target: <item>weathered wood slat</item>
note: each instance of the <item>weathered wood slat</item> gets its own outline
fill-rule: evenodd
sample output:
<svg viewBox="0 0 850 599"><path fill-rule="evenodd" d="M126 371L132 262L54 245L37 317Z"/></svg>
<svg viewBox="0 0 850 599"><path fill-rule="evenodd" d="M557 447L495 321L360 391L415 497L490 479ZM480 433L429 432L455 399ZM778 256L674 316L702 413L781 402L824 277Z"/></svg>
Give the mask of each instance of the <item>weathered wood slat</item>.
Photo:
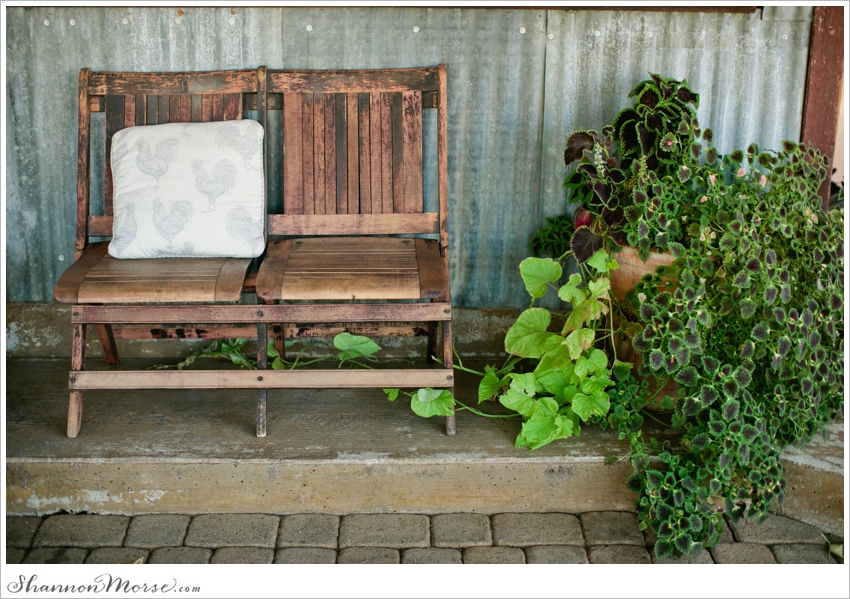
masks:
<svg viewBox="0 0 850 599"><path fill-rule="evenodd" d="M69 388L73 390L106 389L210 389L233 388L253 389L276 388L290 389L329 388L382 388L387 387L410 388L443 388L455 385L452 371L447 369L345 370L332 370L240 371L236 370L130 371L72 371L69 376Z"/></svg>
<svg viewBox="0 0 850 599"><path fill-rule="evenodd" d="M191 95L191 122L203 122L203 107L202 96L198 95Z"/></svg>
<svg viewBox="0 0 850 599"><path fill-rule="evenodd" d="M87 235L101 237L111 237L113 230L113 216L88 216Z"/></svg>
<svg viewBox="0 0 850 599"><path fill-rule="evenodd" d="M267 251L263 263L264 267L258 272L256 285L257 289L263 290L263 299L273 301L281 299L281 291L283 278L285 267L289 257L291 247L290 243L279 241L268 243Z"/></svg>
<svg viewBox="0 0 850 599"><path fill-rule="evenodd" d="M146 119L145 121L147 125L154 125L158 123L158 113L159 97L156 95L148 95L146 101Z"/></svg>
<svg viewBox="0 0 850 599"><path fill-rule="evenodd" d="M335 139L336 195L336 214L348 214L348 152L346 118L346 94L335 94L334 113Z"/></svg>
<svg viewBox="0 0 850 599"><path fill-rule="evenodd" d="M202 122L211 122L213 119L213 100L216 95L201 95L201 102L202 108L201 110L202 114L201 118Z"/></svg>
<svg viewBox="0 0 850 599"><path fill-rule="evenodd" d="M295 94L285 94L284 98L283 119L283 198L284 212L288 214L304 214L302 135L303 130L302 119L302 96Z"/></svg>
<svg viewBox="0 0 850 599"><path fill-rule="evenodd" d="M423 69L389 69L377 71L357 70L335 71L331 70L321 71L270 71L269 92L319 93L345 93L417 90L424 91L437 89L438 80L436 67Z"/></svg>
<svg viewBox="0 0 850 599"><path fill-rule="evenodd" d="M451 319L451 307L448 303L430 303L376 304L360 304L266 305L262 306L242 305L178 305L172 306L102 305L73 305L71 318L73 323L88 323L109 322L115 324L164 324L173 323L228 324L268 322L302 323L343 322L400 322L447 321Z"/></svg>
<svg viewBox="0 0 850 599"><path fill-rule="evenodd" d="M301 134L302 142L302 191L304 214L311 214L315 213L314 179L313 138L313 131L314 127L313 120L313 108L314 99L312 94L304 94L302 97L302 130Z"/></svg>
<svg viewBox="0 0 850 599"><path fill-rule="evenodd" d="M106 101L104 156L104 215L109 216L113 215L113 181L111 165L111 159L112 137L118 131L124 128L124 95L118 95L116 96L107 96Z"/></svg>
<svg viewBox="0 0 850 599"><path fill-rule="evenodd" d="M404 159L403 155L404 145L403 110L403 94L399 92L391 94L392 106L391 110L392 142L392 175L393 205L392 212L399 213L404 213Z"/></svg>
<svg viewBox="0 0 850 599"><path fill-rule="evenodd" d="M415 239L416 256L419 274L420 292L420 298L439 298L445 293L446 283L445 275L437 241L422 239Z"/></svg>
<svg viewBox="0 0 850 599"><path fill-rule="evenodd" d="M87 244L87 231L90 202L90 181L89 177L90 167L90 108L88 90L89 69L80 69L78 84L78 107L77 190L76 227L75 252L75 261L82 256Z"/></svg>
<svg viewBox="0 0 850 599"><path fill-rule="evenodd" d="M88 99L89 112L104 112L104 96L90 96Z"/></svg>
<svg viewBox="0 0 850 599"><path fill-rule="evenodd" d="M358 138L359 134L358 111L358 94L346 94L346 122L347 182L348 195L347 200L347 214L360 214L359 155L359 149Z"/></svg>
<svg viewBox="0 0 850 599"><path fill-rule="evenodd" d="M439 224L441 257L443 261L445 275L449 281L450 264L449 253L449 208L447 164L448 159L447 140L447 101L443 101L439 104L437 116L437 145L438 191L440 220ZM446 66L441 64L438 69L439 96L443 99L447 98ZM451 302L450 284L446 284L445 302Z"/></svg>
<svg viewBox="0 0 850 599"><path fill-rule="evenodd" d="M135 126L135 106L136 96L127 93L124 97L124 128Z"/></svg>
<svg viewBox="0 0 850 599"><path fill-rule="evenodd" d="M56 299L65 303L171 302L212 301L236 301L240 297L245 274L250 265L251 259L205 258L185 258L130 260L117 260L105 254L109 244L102 242L90 246L79 260L62 274L55 288Z"/></svg>
<svg viewBox="0 0 850 599"><path fill-rule="evenodd" d="M380 153L378 157L380 164L382 199L382 213L387 214L393 213L394 202L392 156L393 133L392 122L392 95L388 93L380 93L380 100L381 109L380 118L380 127L381 131L380 142Z"/></svg>
<svg viewBox="0 0 850 599"><path fill-rule="evenodd" d="M336 98L335 94L323 94L324 102L324 126L325 136L324 143L325 165L325 215L337 214L337 180L336 163L337 159L336 146L336 128L335 124Z"/></svg>
<svg viewBox="0 0 850 599"><path fill-rule="evenodd" d="M239 93L235 93L231 94L227 94L223 95L223 120L237 120L241 119L243 110L242 107L242 102L243 96Z"/></svg>
<svg viewBox="0 0 850 599"><path fill-rule="evenodd" d="M158 98L158 115L157 124L164 124L170 122L170 110L169 95L160 95Z"/></svg>
<svg viewBox="0 0 850 599"><path fill-rule="evenodd" d="M215 94L211 96L211 121L220 121L224 120L224 116L223 99L221 94Z"/></svg>
<svg viewBox="0 0 850 599"><path fill-rule="evenodd" d="M371 194L371 159L370 155L371 145L370 100L370 94L362 93L357 95L359 133L358 131L359 149L358 159L359 163L359 213L373 213Z"/></svg>
<svg viewBox="0 0 850 599"><path fill-rule="evenodd" d="M246 274L251 261L250 259L244 259L228 258L219 271L215 287L215 301L220 302L226 302L237 301L241 298L241 293Z"/></svg>
<svg viewBox="0 0 850 599"><path fill-rule="evenodd" d="M118 73L102 72L92 73L88 83L88 91L90 95L123 94L212 94L257 92L256 70L232 71L177 73Z"/></svg>
<svg viewBox="0 0 850 599"><path fill-rule="evenodd" d="M420 289L414 241L409 239L379 237L337 238L318 237L285 242L292 246L283 276L280 298L287 300L330 300L419 299ZM269 299L261 287L257 293L264 299Z"/></svg>
<svg viewBox="0 0 850 599"><path fill-rule="evenodd" d="M138 94L134 96L135 98L135 125L141 126L146 124L146 112L147 96L142 94Z"/></svg>
<svg viewBox="0 0 850 599"><path fill-rule="evenodd" d="M370 184L369 194L370 198L370 213L377 214L383 213L383 203L381 151L382 146L381 133L381 95L377 93L368 94L369 102L369 134L368 153Z"/></svg>
<svg viewBox="0 0 850 599"><path fill-rule="evenodd" d="M78 301L79 288L91 268L101 260L108 250L108 242L99 242L101 243L90 244L76 261L67 269L60 276L54 288L54 297L57 302L73 304Z"/></svg>
<svg viewBox="0 0 850 599"><path fill-rule="evenodd" d="M404 212L409 213L422 212L423 208L422 152L422 131L421 98L420 92L403 92L403 150Z"/></svg>
<svg viewBox="0 0 850 599"><path fill-rule="evenodd" d="M441 216L437 213L408 214L308 215L268 215L268 231L270 235L363 235L440 233L439 222Z"/></svg>
<svg viewBox="0 0 850 599"><path fill-rule="evenodd" d="M314 214L326 214L326 168L325 145L325 100L323 95L314 93L313 98L313 156Z"/></svg>
<svg viewBox="0 0 850 599"><path fill-rule="evenodd" d="M192 121L192 97L187 94L182 94L180 95L171 95L171 107L170 114L173 122L187 123Z"/></svg>

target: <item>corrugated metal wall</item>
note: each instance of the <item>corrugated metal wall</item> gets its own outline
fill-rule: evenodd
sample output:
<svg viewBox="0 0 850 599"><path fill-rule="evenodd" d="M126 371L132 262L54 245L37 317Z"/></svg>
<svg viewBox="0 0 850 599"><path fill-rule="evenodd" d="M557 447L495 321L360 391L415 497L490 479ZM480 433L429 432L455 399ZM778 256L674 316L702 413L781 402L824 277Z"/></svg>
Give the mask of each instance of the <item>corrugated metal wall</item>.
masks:
<svg viewBox="0 0 850 599"><path fill-rule="evenodd" d="M748 14L430 8L184 8L99 8L7 8L6 161L7 301L51 301L54 282L73 256L76 171L76 93L78 69L146 71L251 68L264 64L271 68L381 68L447 64L449 91L449 157L453 255L453 300L460 306L521 307L528 305L516 265L527 253L527 241L545 216L564 212L562 151L566 137L574 128L600 128L628 103L627 92L650 71L688 80L701 95L700 121L712 127L721 152L753 142L776 148L784 137L798 139L812 8ZM279 149L273 149L272 175L278 168Z"/></svg>

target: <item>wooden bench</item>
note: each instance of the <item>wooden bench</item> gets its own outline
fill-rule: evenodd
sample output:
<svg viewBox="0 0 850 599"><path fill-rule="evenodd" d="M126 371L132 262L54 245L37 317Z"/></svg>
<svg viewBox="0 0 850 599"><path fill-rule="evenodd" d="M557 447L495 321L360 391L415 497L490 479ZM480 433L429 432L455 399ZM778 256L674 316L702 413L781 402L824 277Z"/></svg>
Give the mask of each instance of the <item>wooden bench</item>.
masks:
<svg viewBox="0 0 850 599"><path fill-rule="evenodd" d="M83 391L90 389L117 389L245 386L244 382L230 379L235 373L214 371L203 381L192 381L197 372L111 371L90 372L85 370L85 342L87 325L96 325L107 362L114 367L118 362L115 338L188 337L235 337L234 324L239 323L241 336L254 336L259 319L255 305L236 305L244 292L253 292L254 277L247 278L252 259L216 258L160 258L129 260L116 259L107 254L107 243L91 239L113 236L113 175L111 167L111 146L114 133L131 126L237 120L262 97L266 78L265 67L253 70L183 73L112 73L81 70L79 78L79 114L77 203L75 261L60 277L53 292L56 301L72 304L73 334L67 436L76 437L81 425ZM93 165L103 174L103 213L97 216L90 213ZM92 113L104 112L103 124L93 131ZM96 135L102 136L103 152L95 155ZM231 328L215 329L199 326L212 323L225 324ZM258 121L263 125L266 114L261 102Z"/></svg>
<svg viewBox="0 0 850 599"><path fill-rule="evenodd" d="M362 387L453 388L448 259L448 187L446 177L446 90L444 66L431 68L378 71L279 71L253 70L193 73L106 73L80 71L76 261L60 278L53 292L57 301L72 304L73 334L67 435L74 438L80 432L83 392L90 389L235 388L257 389L257 436L266 436L266 388ZM258 274L250 274L251 259L199 258L114 259L106 253L107 244L96 239L113 235L113 214L110 154L112 135L132 125L241 119L247 110L257 110L257 120L265 126L267 110L283 107L283 125L278 131L266 130L263 152L270 136L283 135L283 214L268 215L267 233L288 238L270 243ZM86 326L95 324L109 365L118 364L115 339L166 338L214 338L258 336L258 368L265 369L268 325L281 352L283 338L316 334L330 336L342 330L375 334L427 334L429 357L436 352L438 324L442 323L443 367L365 371L245 371L223 370L161 371L85 371ZM436 107L438 211L423 211L422 108ZM103 214L90 214L91 168L94 159L104 174ZM94 157L93 112L103 112L104 154ZM265 305L237 304L243 294L256 292ZM438 239L408 238L411 234L432 234ZM454 434L454 417L446 419L447 432Z"/></svg>
<svg viewBox="0 0 850 599"><path fill-rule="evenodd" d="M450 298L445 65L429 68L348 71L315 71L269 70L267 88L269 102L282 107L282 146L283 150L282 213L269 215L269 236L286 236L285 240L271 241L257 277L257 297L279 309L291 308L290 317L276 323L279 352L284 349L279 340L288 336L327 336L329 332L346 331L374 335L426 334L428 358L436 352L438 323L442 324L442 367L398 370L350 371L341 376L337 370L311 371L312 387L413 387L453 388ZM436 109L434 165L423 165L423 109ZM438 204L430 213L425 211L424 193L425 169L431 166ZM264 391L259 392L259 421L264 419ZM453 415L446 421L447 434L455 434Z"/></svg>

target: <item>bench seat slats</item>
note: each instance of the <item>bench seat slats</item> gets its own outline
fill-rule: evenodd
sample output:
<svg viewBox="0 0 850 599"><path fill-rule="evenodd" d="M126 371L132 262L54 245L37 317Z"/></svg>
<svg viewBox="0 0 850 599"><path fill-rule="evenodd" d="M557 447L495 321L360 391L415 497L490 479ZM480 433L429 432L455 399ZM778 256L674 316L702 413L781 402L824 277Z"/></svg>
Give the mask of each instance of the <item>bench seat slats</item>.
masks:
<svg viewBox="0 0 850 599"><path fill-rule="evenodd" d="M89 246L83 256L64 272L57 283L54 293L56 300L65 303L123 303L236 301L240 298L243 284L251 260L226 258L171 258L132 260L119 260L107 255L108 242L101 242Z"/></svg>
<svg viewBox="0 0 850 599"><path fill-rule="evenodd" d="M438 244L432 240L377 237L322 237L272 242L258 274L257 295L265 300L371 300L434 299L444 293L445 285Z"/></svg>

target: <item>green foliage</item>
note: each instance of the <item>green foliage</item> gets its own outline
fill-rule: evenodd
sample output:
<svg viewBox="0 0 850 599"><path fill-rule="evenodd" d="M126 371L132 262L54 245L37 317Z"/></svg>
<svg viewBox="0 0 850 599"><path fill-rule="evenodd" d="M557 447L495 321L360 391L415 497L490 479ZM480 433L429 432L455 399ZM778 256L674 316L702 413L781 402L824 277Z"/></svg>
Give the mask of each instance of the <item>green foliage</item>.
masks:
<svg viewBox="0 0 850 599"><path fill-rule="evenodd" d="M554 217L546 217L546 225L540 228L533 237L531 241L531 255L537 257L542 257L548 255L553 258L557 258L567 253L570 249L570 241L574 227L573 221L565 215Z"/></svg>
<svg viewBox="0 0 850 599"><path fill-rule="evenodd" d="M637 492L640 521L658 532L658 555L686 554L717 541L719 516L713 509L712 499L723 499L729 517L764 519L770 507L783 500L785 484L778 456L786 445L802 445L843 412L843 211L823 212L818 190L830 167L826 158L815 149L786 140L779 151L764 150L753 144L722 157L712 146L714 134L697 123L698 96L683 83L653 75L633 89L634 106L622 110L602 132L579 130L568 138L564 162L578 164L565 181L572 201L593 212L595 222L581 228L581 246L632 245L646 261L651 249L670 252L677 261L641 281L618 309L632 320L632 341L642 360L636 376L670 377L680 385L671 423L685 433L679 449L663 449L628 425L619 429L632 440L632 462L637 472L628 485ZM608 420L615 413L618 428L629 409L612 399ZM648 469L651 454L661 459L661 469ZM562 299L586 301L568 289Z"/></svg>

